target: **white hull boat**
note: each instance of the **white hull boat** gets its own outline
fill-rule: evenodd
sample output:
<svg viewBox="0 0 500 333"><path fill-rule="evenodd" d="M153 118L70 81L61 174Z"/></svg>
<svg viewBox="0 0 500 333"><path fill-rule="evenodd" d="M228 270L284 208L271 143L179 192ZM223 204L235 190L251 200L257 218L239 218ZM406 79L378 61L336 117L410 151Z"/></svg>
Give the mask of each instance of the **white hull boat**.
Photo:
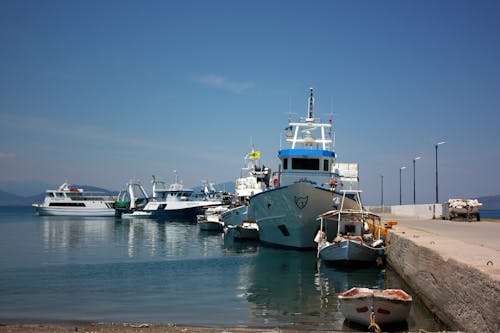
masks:
<svg viewBox="0 0 500 333"><path fill-rule="evenodd" d="M66 182L56 190L47 190L43 203L36 203L32 205L35 209L37 215L46 216L71 216L94 217L98 217L115 216L114 206L115 198L110 196L104 196L98 193L86 192L82 189L73 188Z"/></svg>
<svg viewBox="0 0 500 333"><path fill-rule="evenodd" d="M412 297L402 290L398 289L390 289L380 290L365 288L353 288L338 295L340 310L347 320L363 325L368 326L374 323L380 326L392 325L405 322L409 315L412 301Z"/></svg>
<svg viewBox="0 0 500 333"><path fill-rule="evenodd" d="M314 101L311 87L308 103L307 118L302 118L297 122L289 122L289 126L285 130L285 137L290 146L279 151L278 156L280 160L280 170L273 179L273 188L254 195L250 199L250 208L258 225L261 242L282 247L301 249L315 248L314 238L319 227L316 220L318 215L339 205L341 197L339 190L346 188L356 188L358 183L357 164L353 163L337 163L332 141L332 120L323 123L319 118L315 118L313 112ZM353 208L357 204L348 197L345 202L346 207Z"/></svg>
<svg viewBox="0 0 500 333"><path fill-rule="evenodd" d="M334 210L324 213L319 216L320 222L320 227L314 240L317 244L318 255L322 260L329 261L349 263L363 262L368 263L378 263L378 258L384 256L384 252L382 247L383 243L379 234L374 235L369 232L368 220L372 223L378 223L380 227L380 216L365 211L362 207L360 195L361 191L357 190L348 191L344 189L341 206L339 210ZM344 208L345 196L347 193L354 195L355 201L359 203L358 209L350 209ZM327 230L331 230L333 225L336 232L336 236L332 241L328 241Z"/></svg>
<svg viewBox="0 0 500 333"><path fill-rule="evenodd" d="M259 240L259 230L257 225L254 220L246 220L240 225L231 225L226 227L225 230L226 235L234 240L238 241L255 240Z"/></svg>
<svg viewBox="0 0 500 333"><path fill-rule="evenodd" d="M251 207L259 228L260 238L261 242L285 247L296 248L315 248L314 237L319 227L317 221L317 217L327 209L332 208L336 199L340 200L341 196L331 191L306 183L297 183L269 190L256 195L251 198ZM335 233L330 236L334 237Z"/></svg>
<svg viewBox="0 0 500 333"><path fill-rule="evenodd" d="M197 216L197 222L200 230L207 231L224 231L224 224L221 218L221 212L227 210L227 207L221 206L211 207L207 208L204 214Z"/></svg>

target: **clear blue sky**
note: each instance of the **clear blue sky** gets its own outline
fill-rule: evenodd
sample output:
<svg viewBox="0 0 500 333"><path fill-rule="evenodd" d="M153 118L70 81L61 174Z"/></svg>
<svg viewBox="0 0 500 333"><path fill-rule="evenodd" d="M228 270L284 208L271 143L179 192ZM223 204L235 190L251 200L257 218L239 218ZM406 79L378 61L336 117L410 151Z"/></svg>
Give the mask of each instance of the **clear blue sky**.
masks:
<svg viewBox="0 0 500 333"><path fill-rule="evenodd" d="M403 202L410 203L413 198L413 157L423 156L416 168L418 202L434 202L434 143L443 140L448 142L439 147L440 199L500 194L500 141L500 1L181 1L42 1L4 0L0 2L0 181L34 179L57 185L66 179L72 182L118 189L130 178L137 178L148 184L152 173L170 181L176 169L187 186L199 186L201 178L220 183L236 179L252 141L261 152L263 163L276 170L280 133L286 126L289 111L301 116L306 112L308 87L315 87L316 112L325 116L333 111L336 134L336 149L340 162L359 162L365 204L380 203L380 174L384 175L384 203L399 203L399 168L407 165L403 173Z"/></svg>

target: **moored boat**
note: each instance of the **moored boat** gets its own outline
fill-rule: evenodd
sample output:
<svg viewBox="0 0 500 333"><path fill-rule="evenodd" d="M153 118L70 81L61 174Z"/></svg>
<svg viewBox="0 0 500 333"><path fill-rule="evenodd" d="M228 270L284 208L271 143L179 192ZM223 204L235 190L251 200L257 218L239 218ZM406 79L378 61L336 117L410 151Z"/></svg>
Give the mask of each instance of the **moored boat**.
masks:
<svg viewBox="0 0 500 333"><path fill-rule="evenodd" d="M281 163L279 171L273 179L273 188L254 195L250 199L250 208L259 228L259 234L261 242L274 245L299 249L315 249L314 237L319 227L316 220L317 216L326 211L338 207L341 201L341 195L339 191L343 189L356 189L358 182L358 167L356 163L337 163L332 141L332 120L325 122L314 116L314 104L313 93L311 87L308 102L307 116L296 122L289 122L289 126L285 130L285 137L290 147L279 151L278 156ZM351 197L347 197L344 204L346 208L355 208L357 204Z"/></svg>
<svg viewBox="0 0 500 333"><path fill-rule="evenodd" d="M381 290L365 288L359 288L355 287L338 295L340 310L347 320L363 325L369 326L375 324L382 326L404 323L408 318L412 302L412 297L403 290L399 289L387 289Z"/></svg>
<svg viewBox="0 0 500 333"><path fill-rule="evenodd" d="M209 231L224 231L224 224L221 217L221 212L227 210L227 207L223 206L217 206L215 207L210 207L206 209L204 214L197 216L197 222L200 230Z"/></svg>
<svg viewBox="0 0 500 333"><path fill-rule="evenodd" d="M321 214L318 219L320 220L320 229L314 239L317 244L318 255L322 260L329 261L347 263L381 263L384 253L382 246L383 242L380 236L380 231L371 233L369 229L378 230L381 228L370 228L368 223L380 227L380 217L372 213L365 211L361 203L360 190L343 190L342 202L339 210L334 210ZM359 204L359 209L344 209L343 204L348 193L353 194ZM327 234L327 229L333 229L337 232L335 238L328 242Z"/></svg>
<svg viewBox="0 0 500 333"><path fill-rule="evenodd" d="M197 215L202 215L207 207L214 206L218 206L222 204L222 197L206 189L201 194L195 194L193 190L185 188L175 172L175 181L167 187L166 183L153 176L152 197L148 197L142 185L132 184L128 184L122 196L121 192L119 198L123 197L127 199L120 199L119 211L127 214L127 217L138 217L161 218L184 221L196 222ZM121 202L126 203L122 209ZM140 199L135 199L138 195Z"/></svg>
<svg viewBox="0 0 500 333"><path fill-rule="evenodd" d="M114 207L115 197L95 192L84 191L84 189L76 188L65 182L57 190L47 190L43 203L36 203L32 204L36 211L36 215L47 216L80 216L89 217L114 216L115 212Z"/></svg>

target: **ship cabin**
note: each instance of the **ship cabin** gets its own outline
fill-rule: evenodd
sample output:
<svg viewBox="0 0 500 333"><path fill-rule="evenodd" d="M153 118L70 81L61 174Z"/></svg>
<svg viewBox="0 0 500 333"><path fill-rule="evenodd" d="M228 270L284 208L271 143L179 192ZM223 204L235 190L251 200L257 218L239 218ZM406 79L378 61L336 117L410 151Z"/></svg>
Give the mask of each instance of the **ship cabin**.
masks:
<svg viewBox="0 0 500 333"><path fill-rule="evenodd" d="M330 187L329 183L331 179L333 167L335 163L335 152L326 150L312 149L285 149L279 151L279 157L281 161L281 171L279 184L282 186L292 184L298 182L308 182L313 185L328 188Z"/></svg>

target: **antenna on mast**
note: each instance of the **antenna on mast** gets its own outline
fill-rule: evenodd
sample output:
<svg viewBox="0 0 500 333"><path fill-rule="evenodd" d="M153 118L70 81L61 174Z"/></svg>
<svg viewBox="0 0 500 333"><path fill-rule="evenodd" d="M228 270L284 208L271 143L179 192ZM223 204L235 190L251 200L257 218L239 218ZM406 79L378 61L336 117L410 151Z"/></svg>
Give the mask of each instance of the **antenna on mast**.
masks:
<svg viewBox="0 0 500 333"><path fill-rule="evenodd" d="M313 96L313 89L311 86L310 91L310 95L308 101L308 118L311 119L313 118L314 99Z"/></svg>

